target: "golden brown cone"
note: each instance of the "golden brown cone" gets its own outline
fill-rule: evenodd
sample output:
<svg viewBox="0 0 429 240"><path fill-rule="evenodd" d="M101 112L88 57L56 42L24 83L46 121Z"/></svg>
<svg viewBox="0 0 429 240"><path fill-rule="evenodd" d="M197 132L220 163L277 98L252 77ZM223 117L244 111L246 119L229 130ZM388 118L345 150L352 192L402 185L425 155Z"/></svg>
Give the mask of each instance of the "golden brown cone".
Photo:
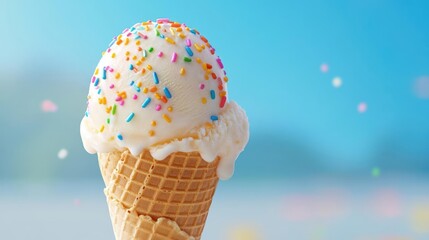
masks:
<svg viewBox="0 0 429 240"><path fill-rule="evenodd" d="M110 199L118 202L129 212L135 212L137 216L142 216L157 220L162 217L176 222L180 229L196 239L200 239L218 180L216 170L219 160L208 163L201 158L200 154L195 152L190 153L176 152L161 161L154 160L149 151L145 151L137 158L131 155L129 151L99 154L99 164L106 186L105 192L110 206ZM113 222L113 216L111 216L114 227L115 235L119 236L117 232L121 231ZM130 238L119 238L124 240ZM138 238L142 239L152 239L150 238Z"/></svg>

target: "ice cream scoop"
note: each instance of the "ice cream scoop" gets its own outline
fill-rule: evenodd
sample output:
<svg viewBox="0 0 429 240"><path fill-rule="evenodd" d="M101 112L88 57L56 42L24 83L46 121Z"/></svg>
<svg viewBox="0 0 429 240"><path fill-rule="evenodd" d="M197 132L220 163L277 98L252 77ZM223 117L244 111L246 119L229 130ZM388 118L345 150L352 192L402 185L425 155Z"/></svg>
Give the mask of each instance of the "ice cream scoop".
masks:
<svg viewBox="0 0 429 240"><path fill-rule="evenodd" d="M136 24L115 37L101 58L91 79L86 112L81 123L81 135L85 149L90 153L104 153L128 149L136 157L144 150L150 150L154 158L161 160L176 151L195 151L200 153L204 160L210 162L220 157L218 176L222 179L228 179L233 173L234 162L248 141L248 121L245 113L236 103L227 101L227 85L228 79L222 62L207 39L196 30L182 24L163 19L154 22L150 21Z"/></svg>

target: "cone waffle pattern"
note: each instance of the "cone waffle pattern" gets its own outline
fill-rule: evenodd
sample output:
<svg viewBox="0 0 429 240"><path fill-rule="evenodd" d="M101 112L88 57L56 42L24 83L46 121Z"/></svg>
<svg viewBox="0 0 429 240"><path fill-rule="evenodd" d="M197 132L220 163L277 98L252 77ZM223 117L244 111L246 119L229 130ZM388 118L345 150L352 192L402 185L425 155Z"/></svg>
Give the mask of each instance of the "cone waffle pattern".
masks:
<svg viewBox="0 0 429 240"><path fill-rule="evenodd" d="M205 162L198 153L188 153L178 152L172 154L164 160L160 161L154 160L148 151L143 152L138 159L126 151L122 153L99 154L100 167L106 184L106 196L120 203L127 211L134 212L139 216L146 216L153 219L166 218L177 223L181 230L194 237L200 239L218 180L216 173L218 160L211 163ZM118 229L114 229L117 236Z"/></svg>
<svg viewBox="0 0 429 240"><path fill-rule="evenodd" d="M160 240L187 240L194 239L184 232L180 230L179 226L176 223L165 218L158 218L156 222L149 216L138 215L135 211L128 211L122 204L115 200L108 197L107 201L109 206L109 210L113 226L115 226L115 235L116 239L137 239Z"/></svg>

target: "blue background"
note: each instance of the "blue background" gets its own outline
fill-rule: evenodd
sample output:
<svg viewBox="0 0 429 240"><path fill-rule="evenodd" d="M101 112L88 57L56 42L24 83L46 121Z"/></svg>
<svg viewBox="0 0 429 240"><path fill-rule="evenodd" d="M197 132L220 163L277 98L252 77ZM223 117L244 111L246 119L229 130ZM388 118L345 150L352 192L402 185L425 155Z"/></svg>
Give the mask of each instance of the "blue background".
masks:
<svg viewBox="0 0 429 240"><path fill-rule="evenodd" d="M411 186L426 181L429 168L429 100L417 96L414 89L417 79L429 75L429 1L352 0L348 1L220 1L183 1L177 4L170 1L46 1L2 1L0 9L0 101L1 105L0 172L0 197L9 204L38 185L54 196L65 195L54 190L58 184L76 184L75 190L91 181L101 193L102 184L95 155L87 155L82 146L79 134L79 123L84 114L86 97L91 74L112 37L137 22L166 17L197 29L208 38L223 60L230 80L228 84L230 98L238 102L247 112L251 127L251 139L245 151L238 159L236 173L232 180L220 185L246 186L255 182L275 182L280 185L267 193L272 199L294 191L289 189L278 195L282 181L313 181L328 176L333 178L325 187L348 180L362 184L362 197L367 196L375 178L384 178L390 187L397 187L398 194L409 185L398 187L391 181L407 177ZM57 104L58 112L44 113L39 106L46 98ZM56 155L62 147L68 150L68 158L61 160ZM340 77L344 84L339 88L333 87L331 82L334 77ZM364 101L369 109L364 113L359 113L356 106ZM319 69L322 63L328 64L330 70L325 73ZM381 170L380 176L370 175L374 167ZM428 197L427 191L417 192L413 195ZM410 220L401 215L400 225ZM401 234L411 234L413 230L405 229ZM310 188L305 193L311 194L316 187Z"/></svg>

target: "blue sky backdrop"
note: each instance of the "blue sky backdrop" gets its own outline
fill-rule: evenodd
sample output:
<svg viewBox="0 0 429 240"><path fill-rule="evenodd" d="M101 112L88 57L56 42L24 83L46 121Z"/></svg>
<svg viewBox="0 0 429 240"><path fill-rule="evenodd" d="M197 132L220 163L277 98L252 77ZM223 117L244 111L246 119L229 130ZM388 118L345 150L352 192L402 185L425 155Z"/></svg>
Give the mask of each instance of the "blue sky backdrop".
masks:
<svg viewBox="0 0 429 240"><path fill-rule="evenodd" d="M286 169L306 158L326 168L338 171L369 168L389 162L389 158L395 158L398 165L412 166L416 162L429 168L429 100L417 97L413 87L417 79L429 75L429 1L354 0L348 1L228 1L224 0L211 2L183 1L176 3L169 1L28 1L16 0L1 3L0 12L1 43L0 72L0 87L3 124L2 133L10 137L0 141L14 163L0 159L3 164L20 166L28 156L12 149L25 139L37 139L41 143L40 158L55 157L61 145L71 151L69 161L95 157L84 154L78 134L78 124L85 111L85 99L91 75L101 55L115 35L137 22L166 17L197 29L210 40L223 60L230 80L228 85L230 97L246 109L250 120L252 136L248 154L240 159L239 166L246 166L246 161L256 163L248 166L249 172L256 171L261 162L250 153L270 150L274 161L265 165L281 164ZM37 109L44 99L50 99L58 104L59 111L48 116ZM28 123L34 127L23 130L19 122L23 116L34 119ZM333 87L331 82L334 77L341 77L343 85L339 88ZM358 113L357 108L362 101L369 107L365 113ZM321 72L320 67L324 62L330 67L327 73ZM282 154L283 146L290 151ZM18 111L9 116L8 111ZM43 128L39 132L33 128ZM48 140L56 138L55 143ZM30 110L31 106L39 111Z"/></svg>

